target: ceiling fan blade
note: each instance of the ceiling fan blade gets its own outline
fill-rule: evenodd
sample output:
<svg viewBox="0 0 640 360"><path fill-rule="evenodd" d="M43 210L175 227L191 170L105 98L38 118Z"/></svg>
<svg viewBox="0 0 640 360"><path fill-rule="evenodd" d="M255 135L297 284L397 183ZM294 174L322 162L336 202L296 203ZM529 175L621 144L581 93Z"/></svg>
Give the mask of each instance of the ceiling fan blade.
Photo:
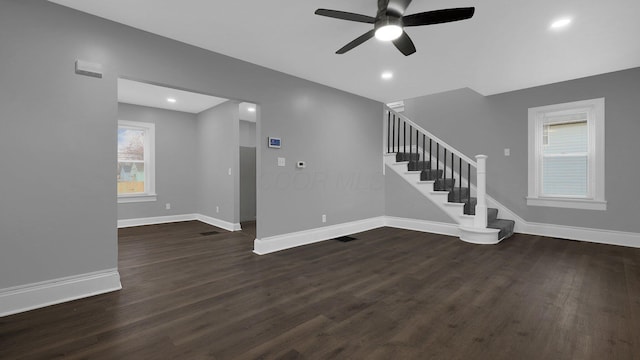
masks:
<svg viewBox="0 0 640 360"><path fill-rule="evenodd" d="M414 44L406 32L403 31L403 34L397 39L393 41L393 43L399 51L403 53L406 57L416 52L416 49Z"/></svg>
<svg viewBox="0 0 640 360"><path fill-rule="evenodd" d="M336 54L343 54L352 49L360 45L366 41L372 38L375 34L375 29L371 30L352 41L337 51L336 50Z"/></svg>
<svg viewBox="0 0 640 360"><path fill-rule="evenodd" d="M376 18L381 18L381 17L386 15L388 7L389 1L391 0L378 0L378 9L377 13Z"/></svg>
<svg viewBox="0 0 640 360"><path fill-rule="evenodd" d="M388 0L387 10L387 14L400 17L403 16L408 6L411 4L412 0Z"/></svg>
<svg viewBox="0 0 640 360"><path fill-rule="evenodd" d="M475 9L474 7L468 7L466 8L455 8L438 10L414 14L402 17L402 20L405 27L410 26L416 26L436 24L456 21L468 19L474 15Z"/></svg>
<svg viewBox="0 0 640 360"><path fill-rule="evenodd" d="M317 9L315 12L316 15L319 15L333 18L351 21L366 23L372 24L375 23L375 18L369 16L353 13L341 11L325 9Z"/></svg>
<svg viewBox="0 0 640 360"><path fill-rule="evenodd" d="M378 11L386 11L387 8L390 0L378 0Z"/></svg>

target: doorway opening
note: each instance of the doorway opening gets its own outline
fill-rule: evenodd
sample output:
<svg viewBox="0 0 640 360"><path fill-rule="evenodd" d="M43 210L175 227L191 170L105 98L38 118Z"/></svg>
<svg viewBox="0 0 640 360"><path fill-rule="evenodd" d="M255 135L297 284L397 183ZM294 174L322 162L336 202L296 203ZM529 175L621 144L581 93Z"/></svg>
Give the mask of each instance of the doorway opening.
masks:
<svg viewBox="0 0 640 360"><path fill-rule="evenodd" d="M230 231L242 230L241 222L245 222L255 239L256 217L256 104L184 90L168 86L119 78L118 86L117 203L119 228L181 221L196 220Z"/></svg>

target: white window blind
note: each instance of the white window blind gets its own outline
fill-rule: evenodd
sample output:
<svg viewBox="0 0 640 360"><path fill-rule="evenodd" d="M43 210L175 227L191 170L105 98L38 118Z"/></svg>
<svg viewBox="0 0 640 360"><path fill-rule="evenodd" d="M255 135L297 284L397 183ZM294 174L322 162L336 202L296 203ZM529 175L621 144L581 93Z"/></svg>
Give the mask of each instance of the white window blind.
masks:
<svg viewBox="0 0 640 360"><path fill-rule="evenodd" d="M551 196L587 197L589 188L588 183L588 130L586 115L581 120L568 119L572 122L562 123L563 119L552 118L550 123L544 125L545 140L542 153L542 196Z"/></svg>

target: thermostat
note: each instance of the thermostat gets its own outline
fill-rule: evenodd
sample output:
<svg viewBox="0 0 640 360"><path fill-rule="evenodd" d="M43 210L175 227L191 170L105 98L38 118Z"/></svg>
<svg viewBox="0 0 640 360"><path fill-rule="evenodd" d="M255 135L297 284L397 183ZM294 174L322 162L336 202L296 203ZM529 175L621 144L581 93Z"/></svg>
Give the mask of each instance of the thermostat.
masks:
<svg viewBox="0 0 640 360"><path fill-rule="evenodd" d="M268 147L271 148L281 148L281 139L279 138L272 137L268 137Z"/></svg>
<svg viewBox="0 0 640 360"><path fill-rule="evenodd" d="M306 162L304 161L297 161L296 165L298 169L299 168L306 168Z"/></svg>
<svg viewBox="0 0 640 360"><path fill-rule="evenodd" d="M78 59L75 63L75 73L79 75L83 75L98 78L103 78L102 69L102 65L98 63L93 63L85 61Z"/></svg>

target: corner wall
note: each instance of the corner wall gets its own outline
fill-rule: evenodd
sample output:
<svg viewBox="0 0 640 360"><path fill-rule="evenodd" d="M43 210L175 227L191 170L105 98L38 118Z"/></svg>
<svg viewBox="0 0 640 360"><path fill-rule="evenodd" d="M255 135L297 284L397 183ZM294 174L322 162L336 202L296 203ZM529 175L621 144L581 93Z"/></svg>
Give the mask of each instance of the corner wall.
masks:
<svg viewBox="0 0 640 360"><path fill-rule="evenodd" d="M235 224L239 223L239 114L238 103L231 101L227 101L213 108L204 111L197 115L197 160L194 172L197 178L197 213Z"/></svg>

